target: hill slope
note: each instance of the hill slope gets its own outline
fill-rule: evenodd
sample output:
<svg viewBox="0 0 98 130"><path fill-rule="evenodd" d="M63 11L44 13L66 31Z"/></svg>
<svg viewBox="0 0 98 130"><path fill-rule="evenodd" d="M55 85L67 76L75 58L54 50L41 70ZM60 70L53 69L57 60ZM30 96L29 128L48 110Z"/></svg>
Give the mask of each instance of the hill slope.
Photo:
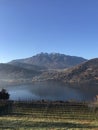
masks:
<svg viewBox="0 0 98 130"><path fill-rule="evenodd" d="M36 75L38 75L42 73L39 71L33 70L29 70L21 67L13 66L15 65L5 64L0 64L0 84L1 84L5 83L3 84L7 83L10 84L8 83L16 82L16 83L20 82L29 81Z"/></svg>
<svg viewBox="0 0 98 130"><path fill-rule="evenodd" d="M34 65L26 63L19 62L16 60L13 61L8 64L10 64L14 66L19 67L30 70L39 71L46 70L46 68L42 66Z"/></svg>
<svg viewBox="0 0 98 130"><path fill-rule="evenodd" d="M23 63L31 65L35 65L50 69L59 69L68 68L76 65L86 61L86 59L79 57L74 56L70 56L62 54L56 53L49 53L51 54L45 53L41 53L39 54L38 54L32 57L24 59L14 60L9 63L12 64L16 64L17 62L19 63Z"/></svg>
<svg viewBox="0 0 98 130"><path fill-rule="evenodd" d="M92 59L86 62L71 68L66 70L60 71L50 72L46 72L41 75L38 77L33 78L33 82L35 80L55 80L62 81L66 83L72 83L70 84L77 83L96 83L97 85L98 81L98 58L94 58L96 59Z"/></svg>

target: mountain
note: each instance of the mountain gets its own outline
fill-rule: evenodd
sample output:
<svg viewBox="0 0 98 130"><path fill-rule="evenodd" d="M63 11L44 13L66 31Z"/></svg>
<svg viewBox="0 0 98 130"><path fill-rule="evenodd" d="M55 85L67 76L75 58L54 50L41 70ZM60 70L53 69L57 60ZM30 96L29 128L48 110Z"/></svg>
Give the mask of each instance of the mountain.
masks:
<svg viewBox="0 0 98 130"><path fill-rule="evenodd" d="M27 81L31 82L31 79L36 75L42 74L40 73L42 72L35 70L30 70L20 67L8 64L0 64L0 84L6 83L7 84L14 83L25 82L29 82Z"/></svg>
<svg viewBox="0 0 98 130"><path fill-rule="evenodd" d="M13 61L8 64L13 65L15 65L13 66L19 67L30 70L35 70L33 71L37 70L35 71L41 71L47 69L45 67L41 66L33 65L26 63L19 62L16 60Z"/></svg>
<svg viewBox="0 0 98 130"><path fill-rule="evenodd" d="M30 64L31 65L39 66L41 67L45 69L45 68L50 69L58 69L69 68L81 63L87 61L86 59L80 57L65 55L66 54L53 53L47 54L49 53L42 53L38 54L29 58L22 59L16 60L11 61L10 64L16 65L16 64L18 65L20 63L25 63L25 66L27 63L30 67L31 68Z"/></svg>
<svg viewBox="0 0 98 130"><path fill-rule="evenodd" d="M53 71L51 72L60 71L61 73L61 68L63 73L63 67L64 69L72 67L76 65L84 62L88 60L85 59L80 57L64 55L64 54L54 53L50 53L50 54L46 53L42 53L38 54L29 58L22 59L16 60L14 60L6 64L0 64L0 84L7 83L5 84L9 84L16 83L14 84L21 83L25 83L32 82L32 79L38 77L43 74L49 72ZM46 80L46 77L45 78Z"/></svg>
<svg viewBox="0 0 98 130"><path fill-rule="evenodd" d="M98 58L94 58L96 59L92 59L80 64L80 65L75 66L71 68L65 70L52 72L53 71L49 72L49 71L42 74L39 77L35 77L34 76L33 81L40 80L38 81L47 80L56 80L61 81L67 83L73 84L77 84L78 82L78 84L87 83L94 84L92 83L97 84L98 84Z"/></svg>

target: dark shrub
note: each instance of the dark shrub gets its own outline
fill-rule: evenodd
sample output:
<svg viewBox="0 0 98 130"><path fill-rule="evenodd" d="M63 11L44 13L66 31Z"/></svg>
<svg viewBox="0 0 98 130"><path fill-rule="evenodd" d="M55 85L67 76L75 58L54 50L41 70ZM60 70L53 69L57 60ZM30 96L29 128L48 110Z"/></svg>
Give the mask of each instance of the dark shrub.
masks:
<svg viewBox="0 0 98 130"><path fill-rule="evenodd" d="M2 89L0 92L0 100L8 100L10 95L9 94L6 90L7 89Z"/></svg>

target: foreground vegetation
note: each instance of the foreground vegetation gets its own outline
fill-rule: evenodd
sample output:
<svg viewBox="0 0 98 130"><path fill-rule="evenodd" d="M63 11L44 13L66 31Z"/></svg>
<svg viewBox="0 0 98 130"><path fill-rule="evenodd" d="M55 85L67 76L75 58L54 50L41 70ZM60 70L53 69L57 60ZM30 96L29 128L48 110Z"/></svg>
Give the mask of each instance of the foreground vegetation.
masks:
<svg viewBox="0 0 98 130"><path fill-rule="evenodd" d="M4 104L3 100L0 104L0 130L97 130L98 128L98 108L89 108L86 103L65 102L44 102L46 101L30 102L5 102ZM5 111L4 109L5 107Z"/></svg>

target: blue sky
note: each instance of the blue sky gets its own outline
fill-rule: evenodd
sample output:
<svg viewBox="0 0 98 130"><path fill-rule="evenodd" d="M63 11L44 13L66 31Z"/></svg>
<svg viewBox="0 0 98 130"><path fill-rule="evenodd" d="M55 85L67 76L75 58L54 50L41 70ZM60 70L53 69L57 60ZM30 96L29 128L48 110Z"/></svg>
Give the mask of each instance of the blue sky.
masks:
<svg viewBox="0 0 98 130"><path fill-rule="evenodd" d="M0 62L7 62L14 59L29 57L41 52L49 52L47 53L56 52L63 53L69 55L80 56L89 59L96 57L98 57L98 0L0 0Z"/></svg>

